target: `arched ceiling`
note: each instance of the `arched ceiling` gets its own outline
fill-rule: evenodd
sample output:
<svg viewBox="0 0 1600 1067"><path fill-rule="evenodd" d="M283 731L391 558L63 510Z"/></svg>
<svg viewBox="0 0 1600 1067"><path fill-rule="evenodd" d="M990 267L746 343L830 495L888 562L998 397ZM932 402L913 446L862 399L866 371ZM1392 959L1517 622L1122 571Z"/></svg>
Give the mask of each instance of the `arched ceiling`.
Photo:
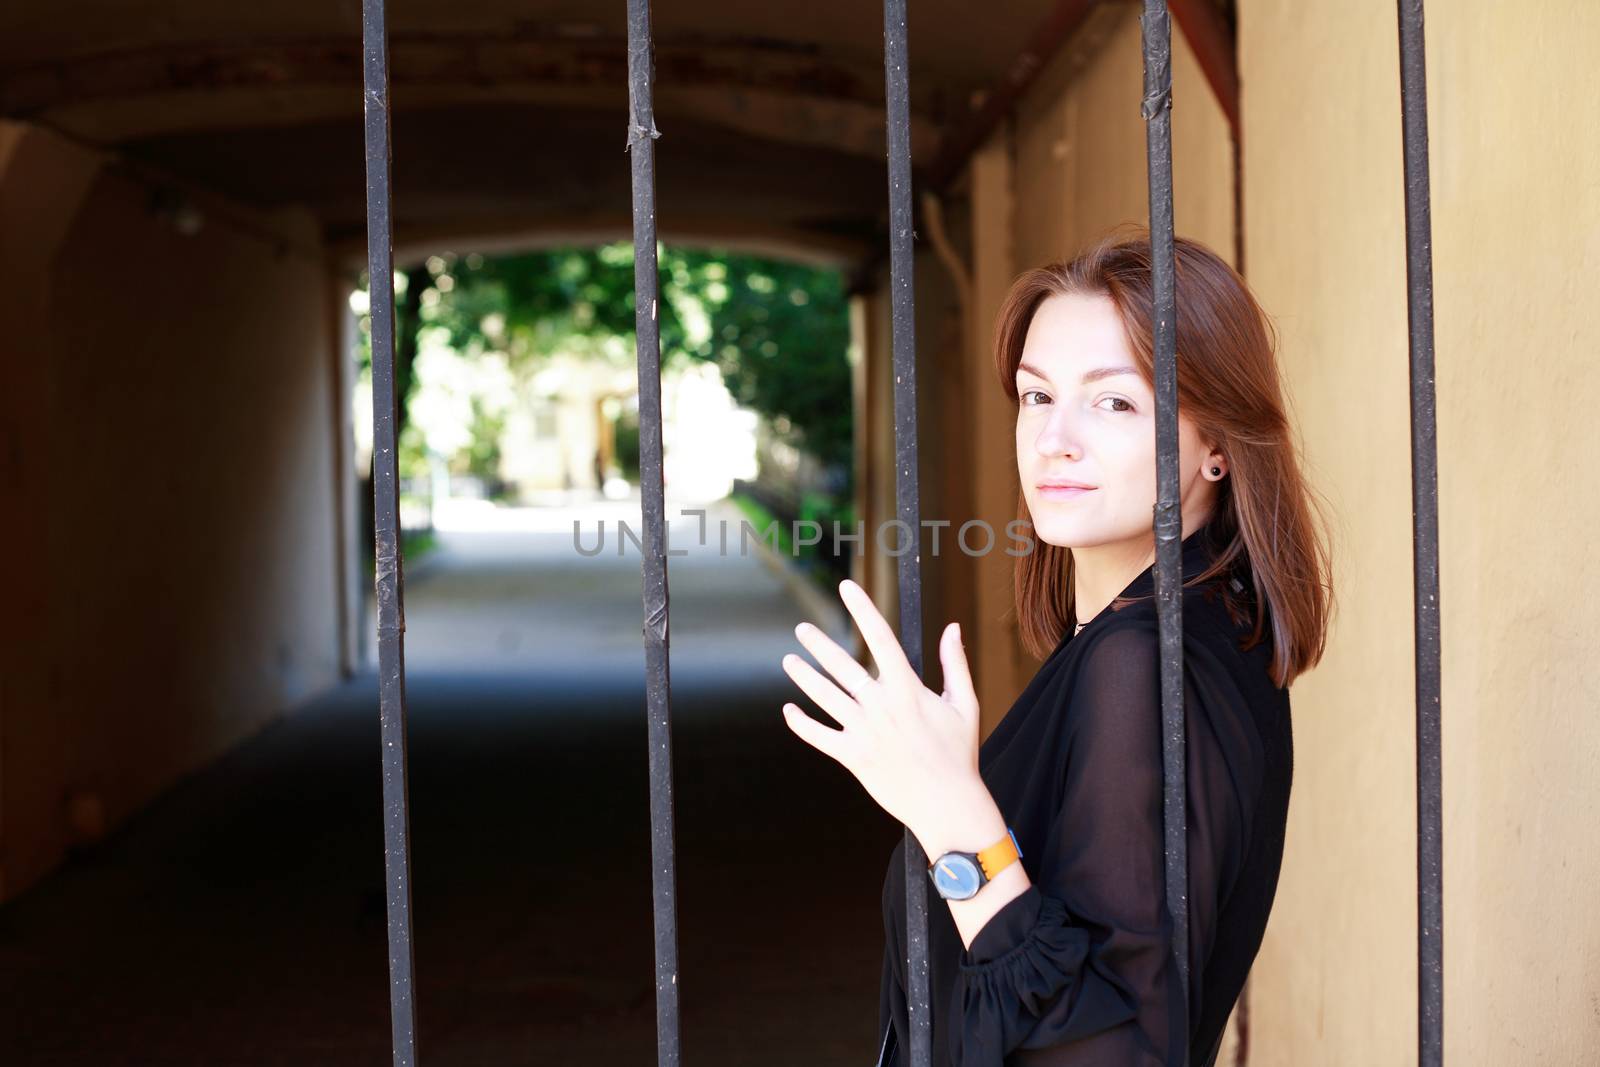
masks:
<svg viewBox="0 0 1600 1067"><path fill-rule="evenodd" d="M364 235L360 0L277 0L245 4L171 0L155 5L113 0L11 0L0 7L0 111L264 208L298 203L311 209L335 244ZM627 222L625 0L390 0L395 239L425 242L436 234L618 228ZM656 77L658 205L661 228L773 235L845 248L871 241L881 222L885 192L881 5L872 0L814 0L799 4L668 0L653 5ZM1096 3L1058 0L915 0L909 5L914 158L925 169L971 128L987 93L1036 59L1042 27L1056 26L1058 37L1093 31Z"/></svg>

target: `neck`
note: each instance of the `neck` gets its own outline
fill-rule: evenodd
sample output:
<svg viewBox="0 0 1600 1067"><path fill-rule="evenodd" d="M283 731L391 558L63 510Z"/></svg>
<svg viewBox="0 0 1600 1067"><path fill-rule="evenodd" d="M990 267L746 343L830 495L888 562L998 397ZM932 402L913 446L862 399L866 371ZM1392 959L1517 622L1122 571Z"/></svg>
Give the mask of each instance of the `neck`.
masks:
<svg viewBox="0 0 1600 1067"><path fill-rule="evenodd" d="M1155 563L1154 532L1146 532L1129 540L1072 548L1074 609L1078 627L1094 618L1141 573ZM1181 518L1181 537L1185 538L1210 520L1210 513L1192 514L1185 510Z"/></svg>
<svg viewBox="0 0 1600 1067"><path fill-rule="evenodd" d="M1143 571L1153 564L1155 556L1153 539L1147 535L1142 541L1126 542L1073 548L1073 586L1076 621L1081 626L1094 618Z"/></svg>

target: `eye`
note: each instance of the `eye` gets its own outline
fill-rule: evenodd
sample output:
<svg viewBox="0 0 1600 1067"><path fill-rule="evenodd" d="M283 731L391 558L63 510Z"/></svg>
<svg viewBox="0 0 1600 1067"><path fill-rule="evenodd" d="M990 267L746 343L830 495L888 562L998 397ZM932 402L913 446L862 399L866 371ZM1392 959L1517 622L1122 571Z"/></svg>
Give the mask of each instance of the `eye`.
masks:
<svg viewBox="0 0 1600 1067"><path fill-rule="evenodd" d="M1035 404L1028 404L1027 397L1036 395L1048 399L1047 394L1039 390L1026 390L1019 395L1019 401L1025 406L1038 406Z"/></svg>
<svg viewBox="0 0 1600 1067"><path fill-rule="evenodd" d="M1124 398L1115 396L1109 396L1102 399L1126 405L1123 409L1112 409L1117 413L1128 413L1136 410L1132 404Z"/></svg>

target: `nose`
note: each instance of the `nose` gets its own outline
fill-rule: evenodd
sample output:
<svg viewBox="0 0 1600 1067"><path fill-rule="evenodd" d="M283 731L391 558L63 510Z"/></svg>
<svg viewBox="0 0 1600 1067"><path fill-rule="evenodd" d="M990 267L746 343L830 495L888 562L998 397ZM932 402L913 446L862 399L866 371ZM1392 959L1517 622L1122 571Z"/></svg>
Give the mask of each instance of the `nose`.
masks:
<svg viewBox="0 0 1600 1067"><path fill-rule="evenodd" d="M1035 439L1035 448L1040 455L1045 457L1066 456L1082 458L1082 446L1066 405L1055 405L1040 427Z"/></svg>

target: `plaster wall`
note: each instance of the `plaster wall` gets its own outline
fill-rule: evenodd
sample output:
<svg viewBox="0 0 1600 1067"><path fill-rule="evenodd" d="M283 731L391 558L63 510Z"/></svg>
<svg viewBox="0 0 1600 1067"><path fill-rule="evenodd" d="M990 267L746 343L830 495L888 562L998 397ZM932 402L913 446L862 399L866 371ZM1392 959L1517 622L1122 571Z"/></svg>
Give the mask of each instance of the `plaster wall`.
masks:
<svg viewBox="0 0 1600 1067"><path fill-rule="evenodd" d="M9 483L16 489L2 565L19 595L8 615L4 678L0 700L0 898L17 894L61 860L72 844L101 836L178 778L215 758L339 675L341 662L336 382L330 287L314 226L301 214L255 217L237 205L201 198L202 226L187 237L153 210L148 182L47 133L0 123L14 148L0 174L0 211L8 218L55 218L54 225L6 227L0 270L28 283L0 286L0 357Z"/></svg>
<svg viewBox="0 0 1600 1067"><path fill-rule="evenodd" d="M1600 429L1591 409L1600 391L1600 307L1592 285L1600 260L1600 135L1592 102L1600 95L1600 9L1583 0L1517 5L1465 0L1428 6L1426 26L1436 344L1441 567L1446 1055L1452 1063L1578 1064L1600 1056L1600 923L1591 904L1600 875L1594 766L1600 760L1599 567L1588 532L1600 516L1592 489ZM1311 479L1329 495L1336 516L1335 581L1341 603L1324 663L1293 686L1297 760L1283 881L1254 977L1252 1061L1301 1065L1416 1062L1417 1026L1414 685L1409 387L1398 39L1395 5L1374 0L1338 5L1241 0L1239 51L1243 97L1247 277L1277 325Z"/></svg>

